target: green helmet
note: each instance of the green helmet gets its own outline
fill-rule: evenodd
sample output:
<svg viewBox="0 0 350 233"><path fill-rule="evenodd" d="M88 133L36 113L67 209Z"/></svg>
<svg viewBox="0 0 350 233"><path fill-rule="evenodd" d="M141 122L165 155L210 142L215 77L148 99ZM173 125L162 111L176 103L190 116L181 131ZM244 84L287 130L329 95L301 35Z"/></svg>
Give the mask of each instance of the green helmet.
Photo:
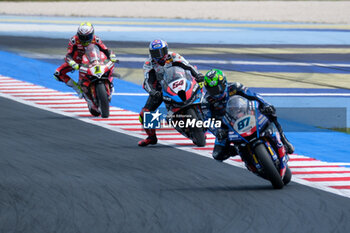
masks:
<svg viewBox="0 0 350 233"><path fill-rule="evenodd" d="M220 98L225 92L227 84L226 76L224 74L221 70L217 69L211 69L211 70L207 72L204 78L204 84L207 91L209 95L216 98Z"/></svg>

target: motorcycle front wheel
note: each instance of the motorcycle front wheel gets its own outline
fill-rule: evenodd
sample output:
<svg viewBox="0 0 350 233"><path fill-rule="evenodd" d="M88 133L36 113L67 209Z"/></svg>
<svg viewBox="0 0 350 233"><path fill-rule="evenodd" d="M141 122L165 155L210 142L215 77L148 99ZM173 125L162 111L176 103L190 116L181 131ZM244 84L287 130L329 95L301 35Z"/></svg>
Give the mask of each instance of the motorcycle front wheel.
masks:
<svg viewBox="0 0 350 233"><path fill-rule="evenodd" d="M254 150L258 160L263 169L264 175L272 184L275 189L282 189L284 185L284 184L280 175L273 162L271 157L266 148L264 144L260 144L256 146Z"/></svg>
<svg viewBox="0 0 350 233"><path fill-rule="evenodd" d="M292 175L291 171L289 167L287 167L286 170L283 180L284 185L286 185L291 181Z"/></svg>
<svg viewBox="0 0 350 233"><path fill-rule="evenodd" d="M97 83L96 86L96 92L98 103L101 113L101 117L104 118L108 118L109 116L109 102L107 93L106 88L104 83Z"/></svg>
<svg viewBox="0 0 350 233"><path fill-rule="evenodd" d="M195 128L191 128L192 140L194 144L200 147L204 147L206 144L205 131L203 128L193 127ZM199 120L198 114L196 112L193 108L191 108L187 110L187 114L192 117L190 118L192 119Z"/></svg>

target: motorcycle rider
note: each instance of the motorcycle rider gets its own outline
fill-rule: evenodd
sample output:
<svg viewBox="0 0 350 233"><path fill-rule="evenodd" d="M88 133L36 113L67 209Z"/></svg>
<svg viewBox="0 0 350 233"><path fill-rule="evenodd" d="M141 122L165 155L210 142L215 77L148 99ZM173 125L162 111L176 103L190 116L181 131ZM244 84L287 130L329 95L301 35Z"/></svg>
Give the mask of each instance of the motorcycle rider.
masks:
<svg viewBox="0 0 350 233"><path fill-rule="evenodd" d="M143 118L144 112L154 111L160 106L163 101L162 90L160 82L163 78L164 73L166 68L173 66L178 66L186 70L189 70L198 83L203 82L204 74L199 73L195 67L189 64L189 62L183 57L177 53L168 51L168 44L163 40L156 39L150 43L149 48L150 53L149 57L145 62L143 67L144 73L144 82L143 87L149 94L149 96L144 107L142 109L139 115L140 122L143 126ZM147 138L140 141L138 143L139 146L146 146L150 144L157 144L156 129L144 129L148 136Z"/></svg>
<svg viewBox="0 0 350 233"><path fill-rule="evenodd" d="M93 44L97 45L102 52L113 62L117 61L116 55L110 50L106 46L101 40L101 39L94 34L94 29L93 25L89 22L82 22L79 27L76 34L70 39L67 50L67 53L65 57L65 62L58 68L56 70L54 74L54 78L58 81L64 82L68 86L73 88L78 94L79 98L83 98L83 94L81 89L79 85L71 78L66 73L73 71L78 70L80 66L82 61L82 57L85 53L85 49L89 44ZM89 110L91 108L89 105Z"/></svg>
<svg viewBox="0 0 350 233"><path fill-rule="evenodd" d="M258 101L261 113L268 117L270 121L274 123L280 135L280 141L278 137L275 140L280 148L284 146L285 150L288 154L292 154L294 151L294 147L287 139L279 122L278 124L275 107L263 100L261 96L251 91L246 87L240 83L236 82L232 83L228 83L224 74L220 69L212 69L205 74L204 81L204 85L207 91L202 104L202 109L207 118L213 118L221 120L224 115L227 102L232 95L239 95L249 100L253 100ZM231 156L238 154L236 148L232 146L227 138L228 136L228 128L222 123L222 127L217 129L211 128L209 129L216 137L214 149L212 154L213 158L219 161L223 161Z"/></svg>

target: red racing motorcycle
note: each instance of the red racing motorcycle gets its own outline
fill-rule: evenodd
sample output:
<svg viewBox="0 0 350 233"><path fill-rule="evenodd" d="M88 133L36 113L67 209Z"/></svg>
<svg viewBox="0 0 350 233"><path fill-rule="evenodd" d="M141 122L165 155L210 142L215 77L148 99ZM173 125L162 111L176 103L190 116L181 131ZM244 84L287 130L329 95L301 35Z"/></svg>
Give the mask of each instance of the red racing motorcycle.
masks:
<svg viewBox="0 0 350 233"><path fill-rule="evenodd" d="M114 63L108 59L106 55L94 44L90 44L90 45L86 47L84 56L82 58L82 62L79 71L79 81L78 83L81 88L83 92L84 97L87 102L90 113L94 116L100 116L100 114L102 118L109 118L109 106L114 88L113 87L113 79L112 75L114 68Z"/></svg>

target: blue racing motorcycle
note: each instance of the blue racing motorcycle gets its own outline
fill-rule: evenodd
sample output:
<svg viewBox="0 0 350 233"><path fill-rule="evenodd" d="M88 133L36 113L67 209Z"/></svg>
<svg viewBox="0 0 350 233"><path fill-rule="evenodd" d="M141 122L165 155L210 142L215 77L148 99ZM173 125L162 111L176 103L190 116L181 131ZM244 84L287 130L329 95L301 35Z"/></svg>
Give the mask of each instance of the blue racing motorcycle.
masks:
<svg viewBox="0 0 350 233"><path fill-rule="evenodd" d="M203 97L202 90L199 85L189 71L187 71L180 67L174 66L166 68L161 82L163 93L163 100L166 106L168 112L167 115L167 122L176 129L179 133L192 140L195 145L203 147L206 143L205 132L205 128L201 124L203 121L203 115L201 111L201 102Z"/></svg>
<svg viewBox="0 0 350 233"><path fill-rule="evenodd" d="M280 189L290 182L292 175L287 163L289 159L283 146L276 146L280 143L278 130L274 124L265 116L259 110L257 101L250 101L243 97L237 95L230 97L227 103L225 115L222 122L228 127L229 131L228 135L229 141L233 143L238 150L240 155L246 166L250 171L259 176L270 181L275 189Z"/></svg>

